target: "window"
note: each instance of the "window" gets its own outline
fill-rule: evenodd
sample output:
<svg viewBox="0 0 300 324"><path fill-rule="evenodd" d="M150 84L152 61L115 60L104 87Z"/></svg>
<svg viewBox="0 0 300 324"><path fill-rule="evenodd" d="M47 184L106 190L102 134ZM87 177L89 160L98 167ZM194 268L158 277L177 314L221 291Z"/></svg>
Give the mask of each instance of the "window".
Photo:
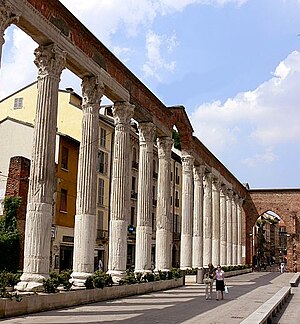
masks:
<svg viewBox="0 0 300 324"><path fill-rule="evenodd" d="M62 147L62 152L61 167L63 169L68 170L68 157L69 149L65 147Z"/></svg>
<svg viewBox="0 0 300 324"><path fill-rule="evenodd" d="M180 180L178 172L178 167L176 167L175 170L175 182L178 186L180 181Z"/></svg>
<svg viewBox="0 0 300 324"><path fill-rule="evenodd" d="M135 207L131 207L131 216L130 225L134 225L134 221L135 211Z"/></svg>
<svg viewBox="0 0 300 324"><path fill-rule="evenodd" d="M180 226L179 221L179 215L175 214L174 216L173 214L173 233L179 233L180 231L179 224Z"/></svg>
<svg viewBox="0 0 300 324"><path fill-rule="evenodd" d="M106 175L108 170L108 154L102 151L99 151L98 154L98 172L102 174Z"/></svg>
<svg viewBox="0 0 300 324"><path fill-rule="evenodd" d="M67 190L63 189L61 189L60 204L60 211L66 212L67 210Z"/></svg>
<svg viewBox="0 0 300 324"><path fill-rule="evenodd" d="M133 147L132 154L132 168L133 168L137 170L138 168L137 155L137 151L135 147Z"/></svg>
<svg viewBox="0 0 300 324"><path fill-rule="evenodd" d="M132 177L132 189L131 187L132 191L136 192L136 177Z"/></svg>
<svg viewBox="0 0 300 324"><path fill-rule="evenodd" d="M179 194L177 190L175 192L175 207L179 207Z"/></svg>
<svg viewBox="0 0 300 324"><path fill-rule="evenodd" d="M103 229L103 225L104 213L103 211L98 211L97 218L97 240L100 240L106 237L106 233Z"/></svg>
<svg viewBox="0 0 300 324"><path fill-rule="evenodd" d="M20 98L15 98L14 100L14 104L13 109L22 109L23 107L23 99L22 97Z"/></svg>
<svg viewBox="0 0 300 324"><path fill-rule="evenodd" d="M152 230L155 230L156 224L155 213L152 213Z"/></svg>
<svg viewBox="0 0 300 324"><path fill-rule="evenodd" d="M99 230L103 230L103 224L104 212L102 211L98 211L97 220L97 229Z"/></svg>
<svg viewBox="0 0 300 324"><path fill-rule="evenodd" d="M104 184L104 180L100 178L98 181L98 206L104 206L104 191L105 189Z"/></svg>
<svg viewBox="0 0 300 324"><path fill-rule="evenodd" d="M101 128L100 131L100 146L105 148L106 146L106 129Z"/></svg>

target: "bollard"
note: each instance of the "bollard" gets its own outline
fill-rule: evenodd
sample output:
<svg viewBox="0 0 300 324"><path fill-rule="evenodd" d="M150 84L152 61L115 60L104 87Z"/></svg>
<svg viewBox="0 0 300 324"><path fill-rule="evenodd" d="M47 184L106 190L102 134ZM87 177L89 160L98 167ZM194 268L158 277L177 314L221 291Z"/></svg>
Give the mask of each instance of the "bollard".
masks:
<svg viewBox="0 0 300 324"><path fill-rule="evenodd" d="M197 270L196 279L196 283L201 284L203 284L203 280L204 272L203 268L198 268Z"/></svg>
<svg viewBox="0 0 300 324"><path fill-rule="evenodd" d="M185 286L185 277L186 271L185 270L181 270L181 274L183 279L183 286Z"/></svg>

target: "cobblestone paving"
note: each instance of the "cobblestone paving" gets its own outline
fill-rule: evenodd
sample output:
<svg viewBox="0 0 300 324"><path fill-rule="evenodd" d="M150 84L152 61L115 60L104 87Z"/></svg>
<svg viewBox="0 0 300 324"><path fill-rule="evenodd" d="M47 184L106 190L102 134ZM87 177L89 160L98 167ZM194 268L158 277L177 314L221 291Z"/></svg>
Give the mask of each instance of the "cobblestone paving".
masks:
<svg viewBox="0 0 300 324"><path fill-rule="evenodd" d="M115 300L97 303L65 309L51 311L8 319L1 322L5 323L28 323L32 324L39 323L118 323L126 324L145 323L158 323L186 323L215 324L219 323L232 324L239 323L256 309L282 287L288 285L293 273L287 273L281 274L277 272L255 272L252 273L225 279L229 288L229 294L225 294L225 299L221 301L215 301L215 293L212 300L205 300L204 285L192 284L183 287L165 291ZM284 321L284 314L281 321L276 322L284 324L286 323L293 324L300 323L296 318L291 316ZM296 293L290 300L298 303L297 308L299 308L300 290L294 289ZM298 319L300 318L299 312Z"/></svg>

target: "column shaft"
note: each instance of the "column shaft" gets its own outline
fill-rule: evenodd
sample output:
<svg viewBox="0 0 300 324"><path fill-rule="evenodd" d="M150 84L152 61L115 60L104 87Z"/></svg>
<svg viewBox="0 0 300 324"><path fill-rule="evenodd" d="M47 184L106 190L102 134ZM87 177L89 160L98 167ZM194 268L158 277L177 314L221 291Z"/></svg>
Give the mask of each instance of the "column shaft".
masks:
<svg viewBox="0 0 300 324"><path fill-rule="evenodd" d="M203 182L204 166L198 166L194 168L194 208L193 229L192 264L192 268L199 268L203 267Z"/></svg>
<svg viewBox="0 0 300 324"><path fill-rule="evenodd" d="M203 227L204 225L203 232L203 266L208 268L208 264L212 262L212 188L211 173L205 173L204 176L204 191L203 214Z"/></svg>
<svg viewBox="0 0 300 324"><path fill-rule="evenodd" d="M110 225L109 248L109 256L108 273L112 275L113 280L117 281L125 275L127 258L127 232L129 209L130 194L129 185L129 173L130 131L130 119L132 118L134 111L134 106L125 102L118 102L114 104L113 111L115 126L114 149L113 155L111 193L111 214Z"/></svg>
<svg viewBox="0 0 300 324"><path fill-rule="evenodd" d="M226 193L226 189L225 185L221 185L220 198L220 264L223 265L227 265L227 218Z"/></svg>
<svg viewBox="0 0 300 324"><path fill-rule="evenodd" d="M242 254L243 247L242 246L242 208L243 200L241 197L238 201L237 207L237 211L238 231L238 245L237 250L238 255L237 260L238 264L242 264L243 263Z"/></svg>
<svg viewBox="0 0 300 324"><path fill-rule="evenodd" d="M171 189L170 185L171 179L171 152L173 141L170 137L159 137L157 141L159 164L158 177L157 200L156 225L156 251L155 256L156 260L155 265L156 270L167 271L171 269L172 255L172 241L171 220L170 205Z"/></svg>
<svg viewBox="0 0 300 324"><path fill-rule="evenodd" d="M227 228L227 265L231 265L233 264L232 261L232 192L231 190L227 190L226 200Z"/></svg>
<svg viewBox="0 0 300 324"><path fill-rule="evenodd" d="M216 265L220 264L220 182L218 178L214 178L212 182L212 262L215 266Z"/></svg>
<svg viewBox="0 0 300 324"><path fill-rule="evenodd" d="M237 208L236 199L236 195L234 195L232 199L232 263L233 265L237 265Z"/></svg>
<svg viewBox="0 0 300 324"><path fill-rule="evenodd" d="M187 269L192 267L192 232L193 210L193 168L194 158L190 155L183 153L182 160L182 222L181 239L180 262L180 269Z"/></svg>
<svg viewBox="0 0 300 324"><path fill-rule="evenodd" d="M138 190L137 213L136 243L135 272L143 272L146 270L151 270L151 253L152 231L152 193L153 171L153 143L155 130L155 126L151 123L141 123L139 126L139 140L140 150L139 167Z"/></svg>
<svg viewBox="0 0 300 324"><path fill-rule="evenodd" d="M82 109L83 113L82 124L82 139L80 145L77 184L77 193L74 238L74 244L73 267L72 279L75 286L84 286L85 279L94 272L94 253L95 237L96 215L97 170L96 169L98 148L99 118L100 100L103 94L104 88L103 84L98 82L97 77L85 77L82 83L83 100Z"/></svg>
<svg viewBox="0 0 300 324"><path fill-rule="evenodd" d="M65 64L65 54L55 44L44 47L39 47L35 52L36 57L35 62L38 68L38 90L37 105L33 138L33 144L29 188L26 221L25 232L24 255L24 263L23 274L17 288L19 290L42 290L42 280L48 277L49 269L50 246L51 240L52 207L56 181L54 155L55 157L55 145L57 118L58 90L60 75Z"/></svg>

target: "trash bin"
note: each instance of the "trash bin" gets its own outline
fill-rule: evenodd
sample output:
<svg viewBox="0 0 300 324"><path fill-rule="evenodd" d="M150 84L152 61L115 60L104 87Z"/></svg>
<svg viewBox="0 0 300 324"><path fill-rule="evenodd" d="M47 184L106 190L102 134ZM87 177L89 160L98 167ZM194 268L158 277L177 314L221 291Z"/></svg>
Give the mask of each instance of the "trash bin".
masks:
<svg viewBox="0 0 300 324"><path fill-rule="evenodd" d="M201 284L203 283L204 269L202 268L198 268L197 270L196 279L196 283Z"/></svg>

